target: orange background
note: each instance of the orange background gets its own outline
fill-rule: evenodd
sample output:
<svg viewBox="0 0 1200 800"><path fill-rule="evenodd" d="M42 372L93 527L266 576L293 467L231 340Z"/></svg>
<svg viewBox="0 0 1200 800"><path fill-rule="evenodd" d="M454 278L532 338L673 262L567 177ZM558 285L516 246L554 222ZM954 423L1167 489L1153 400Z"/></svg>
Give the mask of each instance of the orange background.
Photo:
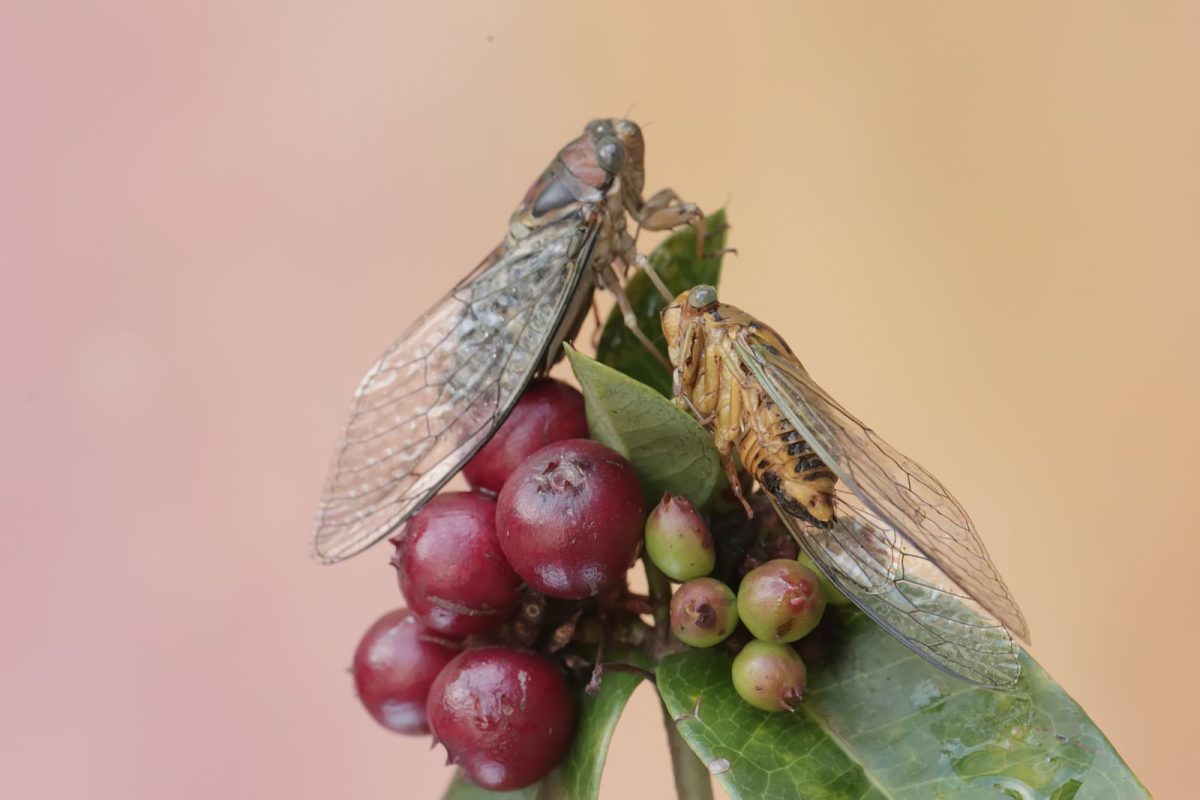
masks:
<svg viewBox="0 0 1200 800"><path fill-rule="evenodd" d="M1195 667L1200 306L1200 57L1196 3L733 5L618 3L493 4L249 2L56 4L16 0L0 10L0 265L4 266L0 467L5 526L0 784L6 797L173 798L433 798L449 777L425 741L390 737L357 707L344 671L360 631L399 600L383 547L335 569L309 563L306 538L331 448L353 386L376 354L501 237L509 211L556 150L592 116L625 114L647 124L648 190L668 184L710 210L728 202L740 257L729 262L722 296L772 323L798 347L810 371L845 404L945 480L969 509L1031 622L1035 656L1086 707L1155 794L1190 796L1191 727L1200 712ZM646 690L618 731L605 796L665 797L670 781L657 713Z"/></svg>

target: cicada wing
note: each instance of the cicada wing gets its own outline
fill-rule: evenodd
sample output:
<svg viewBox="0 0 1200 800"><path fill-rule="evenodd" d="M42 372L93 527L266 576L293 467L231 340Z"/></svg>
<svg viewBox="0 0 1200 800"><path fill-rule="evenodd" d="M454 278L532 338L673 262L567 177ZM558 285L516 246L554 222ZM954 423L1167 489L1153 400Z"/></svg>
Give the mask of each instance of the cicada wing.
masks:
<svg viewBox="0 0 1200 800"><path fill-rule="evenodd" d="M737 356L814 451L839 478L836 524L824 530L798 520L794 523L807 531L805 543L818 563L834 567L848 585L848 592L866 611L903 638L925 631L909 645L929 659L982 684L1000 685L965 674L968 668L977 672L980 665L947 663L944 653L958 652L959 663L970 660L964 650L976 649L986 661L995 661L997 651L1003 651L1001 675L1017 664L1012 634L1028 641L1026 622L964 509L932 475L895 449L843 408L813 381L793 354L780 351L770 342L748 330L734 342ZM927 614L949 620L946 625L934 625ZM913 622L900 624L900 613ZM864 594L876 599L863 603Z"/></svg>
<svg viewBox="0 0 1200 800"><path fill-rule="evenodd" d="M359 386L339 443L318 512L311 544L315 558L334 563L358 553L388 535L461 469L501 424L556 342L552 341L581 284L597 231L595 222L584 223L582 213L551 224L511 246L503 245L396 340L370 369Z"/></svg>
<svg viewBox="0 0 1200 800"><path fill-rule="evenodd" d="M830 527L819 527L789 514L776 502L776 511L801 545L831 580L854 603L910 649L944 671L984 687L1002 689L1014 686L1021 674L1018 646L1007 628L965 594L961 594L940 575L936 565L881 524L851 492L839 492L837 521Z"/></svg>

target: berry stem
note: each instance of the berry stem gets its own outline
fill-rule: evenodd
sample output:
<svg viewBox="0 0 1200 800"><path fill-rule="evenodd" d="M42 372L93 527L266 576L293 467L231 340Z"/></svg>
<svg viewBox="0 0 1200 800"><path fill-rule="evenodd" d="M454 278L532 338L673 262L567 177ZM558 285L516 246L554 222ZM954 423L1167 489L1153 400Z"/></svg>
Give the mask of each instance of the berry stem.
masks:
<svg viewBox="0 0 1200 800"><path fill-rule="evenodd" d="M710 776L707 769L682 738L668 709L663 703L662 710L672 764L677 797L681 800L711 800L713 796ZM643 558L655 626L654 662L671 650L670 611L671 586L669 579L647 557Z"/></svg>
<svg viewBox="0 0 1200 800"><path fill-rule="evenodd" d="M638 676L652 684L656 683L657 678L654 672L642 668L634 664L630 664L622 662L606 662L601 665L604 672L612 672L633 674Z"/></svg>
<svg viewBox="0 0 1200 800"><path fill-rule="evenodd" d="M684 740L678 731L677 724L664 704L662 708L664 723L667 733L677 796L680 800L712 800L713 795L710 776L708 770Z"/></svg>
<svg viewBox="0 0 1200 800"><path fill-rule="evenodd" d="M668 650L670 641L669 608L671 593L670 580L652 562L649 558L643 556L642 560L647 578L649 597L652 607L652 614L655 624L655 651L654 656L656 661Z"/></svg>

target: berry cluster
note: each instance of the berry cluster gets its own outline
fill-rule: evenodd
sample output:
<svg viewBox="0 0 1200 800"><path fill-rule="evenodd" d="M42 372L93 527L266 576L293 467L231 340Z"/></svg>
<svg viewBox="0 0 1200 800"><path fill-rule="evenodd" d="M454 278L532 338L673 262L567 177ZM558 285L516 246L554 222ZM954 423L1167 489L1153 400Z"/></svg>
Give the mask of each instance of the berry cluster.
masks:
<svg viewBox="0 0 1200 800"><path fill-rule="evenodd" d="M748 703L763 710L791 709L803 700L807 669L792 644L815 628L833 591L811 565L800 563L791 537L764 535L760 524L746 541L734 542L738 567L722 581L714 577L727 545L686 497L666 495L649 514L635 469L617 452L588 438L583 398L575 389L549 379L534 382L499 431L462 471L473 491L439 493L410 519L395 544L394 564L407 608L385 614L366 632L355 654L353 671L360 699L379 724L402 734L433 734L464 773L483 788L515 790L539 781L564 758L573 738L578 691L601 670L588 660L624 619L635 630L648 603L628 593L625 576L641 551L666 577L680 583L670 600L670 629L678 641L672 647L740 646L732 667L733 686ZM727 520L747 521L739 508ZM586 621L605 620L589 629Z"/></svg>
<svg viewBox="0 0 1200 800"><path fill-rule="evenodd" d="M741 645L732 665L733 687L746 702L765 711L791 710L803 701L807 677L805 663L791 645L814 630L821 619L828 599L838 603L846 600L788 539L763 537L742 557L736 594L729 584L709 576L717 565L716 548L708 524L687 499L666 494L650 515L645 528L646 554L664 575L681 583L670 601L670 625L675 637L691 647L709 648L728 640L741 623L754 639Z"/></svg>
<svg viewBox="0 0 1200 800"><path fill-rule="evenodd" d="M626 573L640 552L645 511L643 493L632 466L616 452L588 439L583 399L577 390L552 380L534 381L499 431L462 471L473 491L440 493L414 515L396 540L393 561L407 607L385 615L368 630L356 652L353 671L360 699L375 719L397 733L432 733L464 773L479 785L492 790L513 790L537 782L560 762L571 744L575 723L570 671L551 652L555 646L537 647L545 619L553 615L547 603L596 601L597 596L624 589Z"/></svg>

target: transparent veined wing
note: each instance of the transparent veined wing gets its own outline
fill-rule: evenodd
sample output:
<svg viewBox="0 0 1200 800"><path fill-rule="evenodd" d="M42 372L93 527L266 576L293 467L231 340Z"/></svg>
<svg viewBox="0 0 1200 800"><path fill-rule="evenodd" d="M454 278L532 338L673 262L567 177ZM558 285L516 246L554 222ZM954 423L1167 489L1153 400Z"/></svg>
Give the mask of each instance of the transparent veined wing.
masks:
<svg viewBox="0 0 1200 800"><path fill-rule="evenodd" d="M980 685L1000 688L1013 685L1021 673L1015 636L1028 640L1026 622L964 509L941 483L915 462L898 452L836 402L814 382L795 357L748 330L735 340L734 351L779 409L838 478L835 522L823 527L779 511L808 553L858 605L917 653L944 669Z"/></svg>
<svg viewBox="0 0 1200 800"><path fill-rule="evenodd" d="M461 469L503 421L543 361L576 294L591 277L586 268L598 229L582 210L497 250L394 342L366 374L355 395L318 510L312 545L314 556L325 562L339 561L361 551L388 535Z"/></svg>

